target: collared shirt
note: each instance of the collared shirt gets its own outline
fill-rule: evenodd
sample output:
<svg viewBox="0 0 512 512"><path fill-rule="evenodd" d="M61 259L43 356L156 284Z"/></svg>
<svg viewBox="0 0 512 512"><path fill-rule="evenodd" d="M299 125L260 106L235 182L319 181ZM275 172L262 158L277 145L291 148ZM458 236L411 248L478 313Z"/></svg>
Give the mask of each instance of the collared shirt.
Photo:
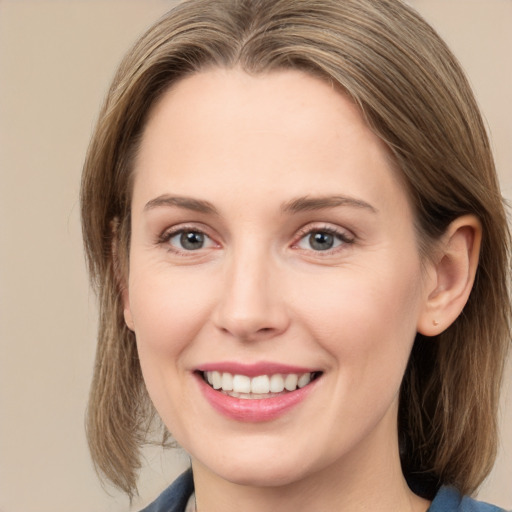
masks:
<svg viewBox="0 0 512 512"><path fill-rule="evenodd" d="M189 507L194 507L195 500L193 499L194 487L191 468L175 480L156 500L140 512L189 512ZM477 501L467 496L461 496L459 492L453 487L444 486L439 490L427 512L505 512L503 509L489 504Z"/></svg>

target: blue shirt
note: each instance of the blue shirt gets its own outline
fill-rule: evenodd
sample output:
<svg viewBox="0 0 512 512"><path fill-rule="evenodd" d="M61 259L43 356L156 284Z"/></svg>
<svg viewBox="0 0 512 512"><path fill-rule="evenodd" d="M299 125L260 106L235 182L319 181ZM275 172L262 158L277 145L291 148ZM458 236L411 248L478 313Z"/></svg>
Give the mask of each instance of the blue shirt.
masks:
<svg viewBox="0 0 512 512"><path fill-rule="evenodd" d="M184 512L188 500L194 489L192 474L190 469L175 480L156 500L140 512ZM439 490L427 512L506 512L498 507L478 501L466 496L461 496L459 492L454 488L445 486Z"/></svg>

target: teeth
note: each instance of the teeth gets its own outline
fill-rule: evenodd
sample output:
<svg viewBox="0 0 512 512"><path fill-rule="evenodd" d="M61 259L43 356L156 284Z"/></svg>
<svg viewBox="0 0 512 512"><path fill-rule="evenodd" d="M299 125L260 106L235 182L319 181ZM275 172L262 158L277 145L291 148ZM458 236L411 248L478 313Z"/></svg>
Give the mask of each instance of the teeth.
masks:
<svg viewBox="0 0 512 512"><path fill-rule="evenodd" d="M232 374L228 373L223 373L222 376L222 386L221 386L224 391L229 391L233 390L233 378Z"/></svg>
<svg viewBox="0 0 512 512"><path fill-rule="evenodd" d="M227 372L209 371L204 373L205 379L214 389L228 392L232 395L244 394L263 395L271 393L282 393L284 390L291 391L304 387L310 383L313 375L312 373L296 374L286 374L262 375L251 378L245 375L233 374Z"/></svg>
<svg viewBox="0 0 512 512"><path fill-rule="evenodd" d="M222 377L219 371L213 371L212 376L212 384L214 389L221 389L222 385Z"/></svg>
<svg viewBox="0 0 512 512"><path fill-rule="evenodd" d="M251 393L251 381L250 377L242 375L233 375L233 391L240 393Z"/></svg>
<svg viewBox="0 0 512 512"><path fill-rule="evenodd" d="M294 374L289 374L285 377L284 382L284 386L286 390L291 391L295 390L297 386L298 379L298 375Z"/></svg>
<svg viewBox="0 0 512 512"><path fill-rule="evenodd" d="M311 380L311 374L309 373L305 374L304 374L299 377L298 380L297 384L299 388L302 388L309 384Z"/></svg>
<svg viewBox="0 0 512 512"><path fill-rule="evenodd" d="M270 378L270 391L274 393L278 393L283 391L285 386L283 376L279 374L275 374L277 375L272 375Z"/></svg>
<svg viewBox="0 0 512 512"><path fill-rule="evenodd" d="M266 375L254 377L251 381L251 392L257 394L265 394L269 393L270 389L270 378Z"/></svg>

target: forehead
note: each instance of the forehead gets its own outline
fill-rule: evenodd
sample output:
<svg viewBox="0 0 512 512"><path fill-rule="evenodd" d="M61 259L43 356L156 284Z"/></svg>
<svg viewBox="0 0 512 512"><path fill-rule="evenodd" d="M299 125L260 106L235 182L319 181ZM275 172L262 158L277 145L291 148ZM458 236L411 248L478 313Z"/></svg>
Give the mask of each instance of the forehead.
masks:
<svg viewBox="0 0 512 512"><path fill-rule="evenodd" d="M146 141L163 128L171 133L173 126L178 135L186 135L192 130L196 133L209 133L210 137L214 136L210 122L223 123L224 127L240 128L237 123L243 125L243 130L240 134L263 132L279 132L310 139L313 134L319 141L327 136L334 137L340 135L339 117L343 116L345 123L365 133L375 142L379 140L368 130L358 108L340 88L308 73L298 70L278 70L256 75L249 74L240 69L213 68L186 77L173 84L152 107L145 128L144 137ZM325 125L330 131L318 130L319 125ZM237 137L237 133L233 132L232 137Z"/></svg>
<svg viewBox="0 0 512 512"><path fill-rule="evenodd" d="M254 76L237 69L212 69L184 78L167 91L153 107L145 128L135 167L135 200L142 195L147 198L163 192L157 188L168 188L167 192L190 194L191 187L200 195L204 192L214 192L219 185L225 193L237 193L248 188L261 192L286 186L290 195L304 195L305 191L322 195L328 194L334 182L354 193L364 184L366 194L380 196L386 187L397 187L396 174L387 147L367 126L357 106L337 88L318 78L297 70L280 71Z"/></svg>

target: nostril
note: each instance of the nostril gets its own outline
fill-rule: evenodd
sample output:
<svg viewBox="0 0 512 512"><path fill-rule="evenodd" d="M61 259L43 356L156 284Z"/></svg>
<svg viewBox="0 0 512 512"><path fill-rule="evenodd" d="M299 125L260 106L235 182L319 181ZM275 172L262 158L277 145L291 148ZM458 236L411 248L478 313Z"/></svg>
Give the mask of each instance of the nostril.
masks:
<svg viewBox="0 0 512 512"><path fill-rule="evenodd" d="M278 335L286 330L289 323L289 319L282 307L278 305L252 304L243 304L243 300L237 302L233 301L220 303L213 316L213 322L216 328L220 330L223 334L228 334L238 339L246 341L254 341L260 339L266 339L270 337Z"/></svg>

